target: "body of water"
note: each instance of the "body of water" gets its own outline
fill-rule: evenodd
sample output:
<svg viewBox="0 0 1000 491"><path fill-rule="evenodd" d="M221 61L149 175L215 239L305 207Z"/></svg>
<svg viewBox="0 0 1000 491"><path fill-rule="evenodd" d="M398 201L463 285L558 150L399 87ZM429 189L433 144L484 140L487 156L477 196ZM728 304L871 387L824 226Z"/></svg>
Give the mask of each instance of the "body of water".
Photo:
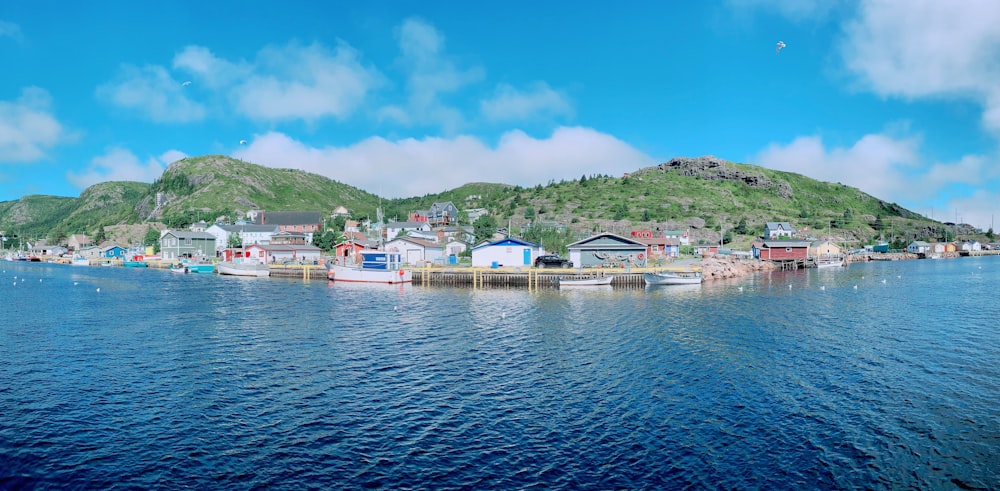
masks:
<svg viewBox="0 0 1000 491"><path fill-rule="evenodd" d="M372 285L176 274L165 271L0 262L0 489L90 488L385 489L996 489L1000 484L1000 257L854 264L845 269L778 272L704 284L632 290L482 290Z"/></svg>

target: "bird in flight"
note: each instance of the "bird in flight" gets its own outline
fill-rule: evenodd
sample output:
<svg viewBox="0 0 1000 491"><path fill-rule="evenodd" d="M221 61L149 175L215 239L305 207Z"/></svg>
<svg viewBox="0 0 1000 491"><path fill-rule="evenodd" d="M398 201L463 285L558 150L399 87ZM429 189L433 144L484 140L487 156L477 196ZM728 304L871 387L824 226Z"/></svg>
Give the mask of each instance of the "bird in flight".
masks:
<svg viewBox="0 0 1000 491"><path fill-rule="evenodd" d="M785 48L786 44L782 41L778 41L777 45L776 46L776 53L779 53L781 49Z"/></svg>
<svg viewBox="0 0 1000 491"><path fill-rule="evenodd" d="M191 81L184 81L182 84L183 87L189 86L191 83Z"/></svg>
<svg viewBox="0 0 1000 491"><path fill-rule="evenodd" d="M247 140L240 140L239 143L241 145L245 145L247 144Z"/></svg>

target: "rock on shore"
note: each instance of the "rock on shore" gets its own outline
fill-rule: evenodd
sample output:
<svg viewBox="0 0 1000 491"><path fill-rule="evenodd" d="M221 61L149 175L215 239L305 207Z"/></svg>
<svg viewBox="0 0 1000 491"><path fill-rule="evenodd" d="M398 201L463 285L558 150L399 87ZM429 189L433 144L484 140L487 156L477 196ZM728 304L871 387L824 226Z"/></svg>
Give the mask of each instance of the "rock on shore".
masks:
<svg viewBox="0 0 1000 491"><path fill-rule="evenodd" d="M716 256L702 259L701 263L703 278L706 280L732 278L742 277L752 273L764 271L770 271L775 269L775 264L771 262L767 262L754 259L738 259L734 257L722 257Z"/></svg>

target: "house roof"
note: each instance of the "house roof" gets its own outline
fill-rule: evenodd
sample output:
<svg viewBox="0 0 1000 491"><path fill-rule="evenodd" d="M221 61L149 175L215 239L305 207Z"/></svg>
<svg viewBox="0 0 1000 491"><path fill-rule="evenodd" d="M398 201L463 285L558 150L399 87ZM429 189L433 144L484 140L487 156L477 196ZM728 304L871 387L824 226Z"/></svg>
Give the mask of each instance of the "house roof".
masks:
<svg viewBox="0 0 1000 491"><path fill-rule="evenodd" d="M762 247L769 248L808 248L810 244L808 241L800 240L767 240L762 243Z"/></svg>
<svg viewBox="0 0 1000 491"><path fill-rule="evenodd" d="M385 225L386 228L401 229L422 229L430 227L427 222L409 221L397 221L395 222L390 222Z"/></svg>
<svg viewBox="0 0 1000 491"><path fill-rule="evenodd" d="M265 211L262 215L264 224L271 225L296 225L315 224L322 223L322 213L318 211L293 211L281 212L277 211L267 212Z"/></svg>
<svg viewBox="0 0 1000 491"><path fill-rule="evenodd" d="M770 229L775 229L780 228L788 230L795 230L789 222L765 222L765 228Z"/></svg>
<svg viewBox="0 0 1000 491"><path fill-rule="evenodd" d="M391 244L393 242L402 241L412 243L421 247L435 249L439 249L444 248L442 244L429 241L417 238L409 237L399 237L387 243L387 244Z"/></svg>
<svg viewBox="0 0 1000 491"><path fill-rule="evenodd" d="M241 233L245 232L254 233L258 233L277 232L278 229L276 225L247 224L239 225L230 225L216 224L215 226L220 228L227 232L234 233Z"/></svg>
<svg viewBox="0 0 1000 491"><path fill-rule="evenodd" d="M646 244L637 240L610 233L601 233L567 245L567 249L589 249L593 248L608 249L619 248L632 249L637 246L645 248Z"/></svg>
<svg viewBox="0 0 1000 491"><path fill-rule="evenodd" d="M637 237L633 239L646 245L678 245L681 243L677 237L655 237L645 238Z"/></svg>
<svg viewBox="0 0 1000 491"><path fill-rule="evenodd" d="M276 245L272 244L270 245L265 245L257 246L266 251L271 252L289 252L293 251L297 252L301 251L306 252L317 252L322 250L316 246L308 245ZM249 246L246 248L255 247L253 246Z"/></svg>
<svg viewBox="0 0 1000 491"><path fill-rule="evenodd" d="M188 239L209 239L214 240L217 238L215 236L209 233L205 232L181 231L175 230L170 230L165 232L163 236L171 235L177 238Z"/></svg>
<svg viewBox="0 0 1000 491"><path fill-rule="evenodd" d="M536 247L540 247L540 245L525 241L514 238L507 237L507 238L500 239L492 242L482 243L472 249L478 249L486 247L495 246L517 246Z"/></svg>

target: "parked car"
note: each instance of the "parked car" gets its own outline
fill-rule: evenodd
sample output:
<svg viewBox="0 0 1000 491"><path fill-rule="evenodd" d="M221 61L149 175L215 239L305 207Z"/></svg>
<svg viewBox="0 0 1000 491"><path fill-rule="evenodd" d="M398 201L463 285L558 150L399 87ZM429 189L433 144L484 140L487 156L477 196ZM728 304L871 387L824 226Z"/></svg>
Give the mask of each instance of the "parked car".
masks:
<svg viewBox="0 0 1000 491"><path fill-rule="evenodd" d="M547 255L542 255L537 257L533 265L538 268L565 268L563 269L571 268L573 265L571 261L561 257L557 254L551 254Z"/></svg>

